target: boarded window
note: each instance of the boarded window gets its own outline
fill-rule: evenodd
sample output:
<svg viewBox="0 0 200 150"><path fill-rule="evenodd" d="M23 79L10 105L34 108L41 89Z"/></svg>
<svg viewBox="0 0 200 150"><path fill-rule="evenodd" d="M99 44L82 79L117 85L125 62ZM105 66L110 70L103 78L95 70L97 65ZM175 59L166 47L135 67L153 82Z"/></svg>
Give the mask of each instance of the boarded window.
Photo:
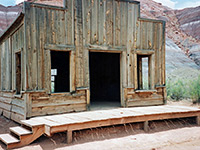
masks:
<svg viewBox="0 0 200 150"><path fill-rule="evenodd" d="M57 92L69 92L70 90L70 85L69 87L70 81L70 76L69 78L70 73L69 66L69 52L53 51L51 51L51 91L52 93Z"/></svg>

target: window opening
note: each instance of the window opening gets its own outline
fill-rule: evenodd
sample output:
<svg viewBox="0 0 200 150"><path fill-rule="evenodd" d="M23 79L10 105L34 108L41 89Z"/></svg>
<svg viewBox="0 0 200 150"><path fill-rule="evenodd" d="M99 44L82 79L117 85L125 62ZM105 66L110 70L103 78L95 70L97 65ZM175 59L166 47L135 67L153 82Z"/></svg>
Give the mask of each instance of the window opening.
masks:
<svg viewBox="0 0 200 150"><path fill-rule="evenodd" d="M141 90L148 90L150 89L149 84L149 70L150 72L149 67L149 56L142 55L138 55L137 58L137 62L138 66L137 64L138 68L137 66L138 70L138 89Z"/></svg>
<svg viewBox="0 0 200 150"><path fill-rule="evenodd" d="M53 51L51 51L51 91L52 93L61 92L69 92L70 90L70 78L69 61L69 52Z"/></svg>
<svg viewBox="0 0 200 150"><path fill-rule="evenodd" d="M16 94L20 94L21 88L21 53L16 53Z"/></svg>

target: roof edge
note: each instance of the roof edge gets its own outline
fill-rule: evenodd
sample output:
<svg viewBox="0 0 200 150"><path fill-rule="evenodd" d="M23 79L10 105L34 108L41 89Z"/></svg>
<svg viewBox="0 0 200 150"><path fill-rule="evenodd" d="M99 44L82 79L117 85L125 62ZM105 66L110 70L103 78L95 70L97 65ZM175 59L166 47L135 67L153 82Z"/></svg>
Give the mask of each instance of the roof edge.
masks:
<svg viewBox="0 0 200 150"><path fill-rule="evenodd" d="M135 4L140 4L140 2L139 1L131 0L114 0L116 1L123 2L127 2Z"/></svg>
<svg viewBox="0 0 200 150"><path fill-rule="evenodd" d="M6 35L12 31L12 28L20 23L21 23L22 19L23 19L24 15L21 11L17 16L16 18L7 28L0 36L0 44L2 41L6 36Z"/></svg>

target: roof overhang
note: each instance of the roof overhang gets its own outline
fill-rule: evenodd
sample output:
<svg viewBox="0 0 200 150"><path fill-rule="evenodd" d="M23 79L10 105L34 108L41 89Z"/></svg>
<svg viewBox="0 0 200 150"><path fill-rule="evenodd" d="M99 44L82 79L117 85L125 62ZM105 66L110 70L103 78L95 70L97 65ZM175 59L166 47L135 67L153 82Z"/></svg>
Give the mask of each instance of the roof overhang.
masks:
<svg viewBox="0 0 200 150"><path fill-rule="evenodd" d="M11 35L9 34L13 32L12 31L16 29L17 27L18 29L18 27L22 21L24 17L24 15L21 11L17 16L16 18L8 27L0 36L0 44L2 41L3 40L9 35Z"/></svg>

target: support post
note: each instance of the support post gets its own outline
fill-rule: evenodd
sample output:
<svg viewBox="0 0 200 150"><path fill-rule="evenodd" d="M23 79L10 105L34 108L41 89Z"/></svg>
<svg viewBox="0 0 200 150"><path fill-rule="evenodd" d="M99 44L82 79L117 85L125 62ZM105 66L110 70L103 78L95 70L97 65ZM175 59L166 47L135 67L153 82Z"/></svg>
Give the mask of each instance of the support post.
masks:
<svg viewBox="0 0 200 150"><path fill-rule="evenodd" d="M200 126L200 115L196 117L196 121L198 126Z"/></svg>
<svg viewBox="0 0 200 150"><path fill-rule="evenodd" d="M66 131L67 138L66 136L67 140L67 144L73 143L72 142L72 131Z"/></svg>
<svg viewBox="0 0 200 150"><path fill-rule="evenodd" d="M86 91L86 96L87 106L87 110L90 110L90 90L88 88Z"/></svg>
<svg viewBox="0 0 200 150"><path fill-rule="evenodd" d="M147 132L149 131L149 123L150 122L146 121L144 123L144 131Z"/></svg>

